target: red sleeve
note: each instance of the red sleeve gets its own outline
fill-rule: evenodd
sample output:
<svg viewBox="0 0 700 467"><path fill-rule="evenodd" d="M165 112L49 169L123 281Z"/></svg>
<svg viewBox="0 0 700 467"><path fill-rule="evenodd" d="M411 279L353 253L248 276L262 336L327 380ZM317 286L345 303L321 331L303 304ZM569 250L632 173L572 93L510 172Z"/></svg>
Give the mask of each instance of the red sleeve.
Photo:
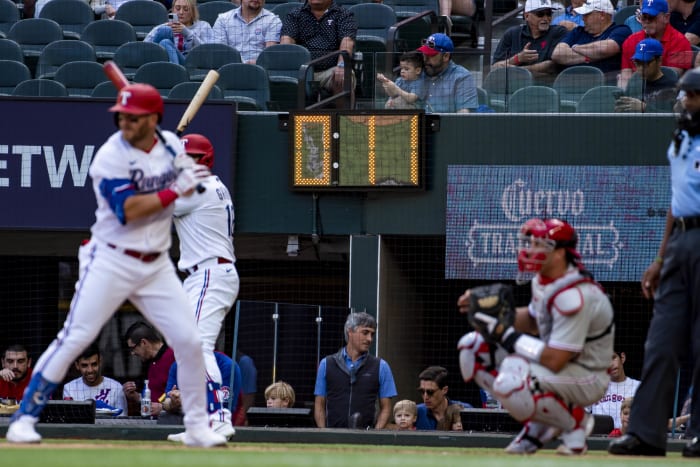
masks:
<svg viewBox="0 0 700 467"><path fill-rule="evenodd" d="M624 42L622 46L621 63L621 70L630 69L635 71L636 69L632 61L632 57L636 46L639 41L636 37L636 33L627 38Z"/></svg>

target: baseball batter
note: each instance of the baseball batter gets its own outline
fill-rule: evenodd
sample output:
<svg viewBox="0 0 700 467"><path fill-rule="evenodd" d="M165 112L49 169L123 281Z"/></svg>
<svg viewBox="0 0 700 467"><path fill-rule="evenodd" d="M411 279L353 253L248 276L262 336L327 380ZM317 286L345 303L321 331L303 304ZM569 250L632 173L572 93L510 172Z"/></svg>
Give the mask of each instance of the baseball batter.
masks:
<svg viewBox="0 0 700 467"><path fill-rule="evenodd" d="M463 336L459 343L461 372L465 381L475 380L477 384L494 395L515 419L524 423L523 431L506 447L506 452L514 454L532 454L546 442L558 436L562 442L557 452L567 455L584 453L587 449L586 440L593 428L594 418L583 409L599 400L605 392L609 381L607 371L613 351L614 326L612 306L602 289L583 267L576 249L577 237L575 230L566 222L556 219L531 219L521 227L518 263L520 272L535 273L531 286L532 296L529 306L515 309L513 326L504 325L500 317L486 316L478 308L485 301L477 300L477 289L468 290L457 300L460 311L470 313L470 321L481 334L475 331ZM490 346L498 347L495 352L490 352Z"/></svg>
<svg viewBox="0 0 700 467"><path fill-rule="evenodd" d="M180 198L175 202L174 221L180 245L180 257L177 267L187 275L183 284L202 339L208 397L208 407L212 428L228 438L235 434L229 409L222 406L222 376L214 354L215 345L225 318L236 299L239 289L239 277L236 269L233 243L234 215L233 205L229 191L217 176L211 174L201 183L205 188L204 192L194 196ZM189 134L181 138L186 152L194 161L211 169L214 163L214 148L207 138L198 134ZM183 433L168 436L170 441L182 441Z"/></svg>
<svg viewBox="0 0 700 467"><path fill-rule="evenodd" d="M89 171L97 201L96 220L91 229L92 237L79 248L79 277L64 327L37 362L32 380L26 390L20 408L14 415L6 435L10 443L36 443L42 439L34 428L41 412L56 386L64 377L68 367L89 343L93 342L105 323L126 299L135 305L150 322L154 323L173 348L181 369L191 377L182 379L181 386L186 428L185 445L207 447L226 444L226 438L210 430L206 407L206 396L201 383L205 376L200 337L192 324L187 299L168 255L171 239L172 214L175 200L182 196L191 196L197 184L209 175L207 167L191 164L177 172L167 145L181 152L180 142L174 134L165 131L160 139L156 131L163 114L163 102L158 90L147 84L132 84L120 89L114 106L110 109L119 128L97 152Z"/></svg>

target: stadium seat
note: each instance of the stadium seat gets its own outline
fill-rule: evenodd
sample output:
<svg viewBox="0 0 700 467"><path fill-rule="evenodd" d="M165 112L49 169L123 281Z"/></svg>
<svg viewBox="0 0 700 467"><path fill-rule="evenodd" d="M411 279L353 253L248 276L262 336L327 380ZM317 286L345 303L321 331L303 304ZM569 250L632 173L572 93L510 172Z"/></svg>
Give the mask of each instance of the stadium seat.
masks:
<svg viewBox="0 0 700 467"><path fill-rule="evenodd" d="M199 15L201 20L207 21L212 26L213 26L219 14L224 13L232 9L236 8L236 5L230 1L216 0L212 1L209 1L198 6Z"/></svg>
<svg viewBox="0 0 700 467"><path fill-rule="evenodd" d="M258 57L256 64L266 69L270 83L270 101L274 106L276 110L287 111L297 107L297 99L300 67L311 60L310 52L305 47L294 44L279 44L265 48Z"/></svg>
<svg viewBox="0 0 700 467"><path fill-rule="evenodd" d="M231 63L242 63L240 52L234 48L225 44L213 43L207 43L198 45L188 52L185 58L185 65L192 81L202 81L210 69L218 70L222 66Z"/></svg>
<svg viewBox="0 0 700 467"><path fill-rule="evenodd" d="M623 90L616 86L608 86L607 85L594 87L585 93L577 105L576 112L579 113L613 113L616 99L623 94Z"/></svg>
<svg viewBox="0 0 700 467"><path fill-rule="evenodd" d="M483 89L487 91L489 96L489 106L496 111L507 111L509 98L517 90L524 87L532 85L533 78L529 70L521 67L502 67L491 70L484 80L482 85Z"/></svg>
<svg viewBox="0 0 700 467"><path fill-rule="evenodd" d="M528 86L519 89L514 92L509 101L508 108L510 113L555 113L559 112L559 97L557 93L553 88L545 86Z"/></svg>
<svg viewBox="0 0 700 467"><path fill-rule="evenodd" d="M93 11L88 2L81 0L51 0L41 9L39 17L54 20L61 26L64 39L81 39L81 35L87 24L93 21L95 17Z"/></svg>
<svg viewBox="0 0 700 467"><path fill-rule="evenodd" d="M143 40L150 31L156 26L167 22L168 11L163 4L152 0L129 0L121 5L117 10L114 18L131 24L135 28L138 40Z"/></svg>
<svg viewBox="0 0 700 467"><path fill-rule="evenodd" d="M111 81L107 81L98 84L95 86L91 94L91 97L110 98L116 98L118 91L114 85Z"/></svg>
<svg viewBox="0 0 700 467"><path fill-rule="evenodd" d="M10 0L0 0L0 32L3 38L6 37L9 31L14 24L20 20L20 16L18 8L16 3Z"/></svg>
<svg viewBox="0 0 700 467"><path fill-rule="evenodd" d="M288 13L292 11L302 7L304 3L296 1L290 1L285 3L280 3L274 6L271 10L274 13L284 22Z"/></svg>
<svg viewBox="0 0 700 467"><path fill-rule="evenodd" d="M201 83L199 82L188 81L188 82L179 83L172 88L167 97L169 99L191 100L199 89ZM210 91L209 95L207 96L207 100L223 100L223 94L221 90L218 86L214 85Z"/></svg>
<svg viewBox="0 0 700 467"><path fill-rule="evenodd" d="M618 10L613 16L613 20L615 24L620 25L624 25L627 18L635 14L637 9L639 9L639 5L628 5L630 6L625 6Z"/></svg>
<svg viewBox="0 0 700 467"><path fill-rule="evenodd" d="M31 79L22 82L17 85L12 93L13 96L53 97L67 97L68 93L67 90L63 84L54 80L40 79Z"/></svg>
<svg viewBox="0 0 700 467"><path fill-rule="evenodd" d="M43 49L39 57L36 70L36 78L45 79L52 79L57 69L65 63L76 61L96 61L96 55L92 46L85 42L78 40L60 40L49 44Z"/></svg>
<svg viewBox="0 0 700 467"><path fill-rule="evenodd" d="M601 86L605 84L605 76L602 71L598 68L590 66L581 65L566 68L557 75L552 86L558 93L560 100L560 108L562 112L575 112L577 104L585 93L590 89L597 86Z"/></svg>
<svg viewBox="0 0 700 467"><path fill-rule="evenodd" d="M31 79L31 74L28 67L21 62L12 60L0 60L0 94L8 95L12 93L17 85L22 82Z"/></svg>
<svg viewBox="0 0 700 467"><path fill-rule="evenodd" d="M143 64L153 62L169 62L168 55L165 49L157 44L150 42L143 42L139 41L126 43L116 49L113 59L128 79L133 79L136 70ZM135 2L141 0L131 0Z"/></svg>
<svg viewBox="0 0 700 467"><path fill-rule="evenodd" d="M116 50L125 43L137 41L136 33L132 26L126 22L118 20L105 20L94 21L86 26L81 36L82 40L92 45L95 50L98 61L105 61L113 58Z"/></svg>
<svg viewBox="0 0 700 467"><path fill-rule="evenodd" d="M94 89L99 83L109 80L104 72L102 65L96 62L84 61L76 61L67 63L58 68L55 74L54 80L63 84L67 89L69 96L82 97L90 97Z"/></svg>
<svg viewBox="0 0 700 467"><path fill-rule="evenodd" d="M225 100L229 100L238 101L240 110L267 110L267 105L270 98L270 90L267 72L260 65L238 63L225 65L218 70L220 75L217 85L221 88Z"/></svg>
<svg viewBox="0 0 700 467"><path fill-rule="evenodd" d="M173 87L178 84L189 81L189 76L185 67L181 65L168 62L154 62L144 64L136 70L133 81L136 82L150 84L158 90L162 97L167 97Z"/></svg>
<svg viewBox="0 0 700 467"><path fill-rule="evenodd" d="M0 60L12 60L20 62L23 62L23 58L24 59L21 47L14 41L9 39L0 39Z"/></svg>
<svg viewBox="0 0 700 467"><path fill-rule="evenodd" d="M14 24L8 33L7 38L13 40L18 43L22 49L24 58L31 57L38 58L44 47L48 44L63 39L63 33L59 24L52 20L44 18L29 18L18 21Z"/></svg>

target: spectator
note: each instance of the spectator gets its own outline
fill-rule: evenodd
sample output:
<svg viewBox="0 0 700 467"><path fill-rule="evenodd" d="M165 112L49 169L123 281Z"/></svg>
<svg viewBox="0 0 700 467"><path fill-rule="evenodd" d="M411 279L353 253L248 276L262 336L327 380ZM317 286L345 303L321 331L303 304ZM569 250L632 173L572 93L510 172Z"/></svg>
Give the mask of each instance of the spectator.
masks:
<svg viewBox="0 0 700 467"><path fill-rule="evenodd" d="M452 22L450 17L453 15L474 16L477 10L476 2L473 0L439 0L439 15L445 17L447 22L447 33L451 35Z"/></svg>
<svg viewBox="0 0 700 467"><path fill-rule="evenodd" d="M640 75L641 88L637 89L627 89L627 95L617 99L615 106L615 112L672 112L676 99L677 92L676 87L677 80L675 76L670 76L661 68L663 48L660 42L655 39L644 39L638 43L632 60L637 68L636 73Z"/></svg>
<svg viewBox="0 0 700 467"><path fill-rule="evenodd" d="M700 4L695 0L670 0L668 4L671 12L670 17L670 24L677 30L685 35L685 36L692 45L700 45Z"/></svg>
<svg viewBox="0 0 700 467"><path fill-rule="evenodd" d="M334 354L322 359L318 368L314 393L315 397L314 417L318 428L365 428L374 427L379 430L385 427L391 414L391 398L397 395L394 379L388 363L382 359L370 355L369 350L377 327L375 319L367 313L350 313L344 325L344 335L347 345ZM379 402L379 414L375 413L377 398Z"/></svg>
<svg viewBox="0 0 700 467"><path fill-rule="evenodd" d="M576 13L575 9L581 7L585 2L585 0L571 0L568 6L565 7L563 14L555 16L552 21L552 25L559 25L565 27L569 31L570 31L579 26L584 26L583 18L581 14Z"/></svg>
<svg viewBox="0 0 700 467"><path fill-rule="evenodd" d="M400 431L411 430L416 430L417 408L416 403L410 400L401 400L396 403L393 408L394 426L393 428Z"/></svg>
<svg viewBox="0 0 700 467"><path fill-rule="evenodd" d="M418 390L422 397L423 402L417 405L417 413L416 428L419 430L450 430L452 425L451 420L447 421L446 413L449 406L457 404L463 408L471 408L470 404L448 399L447 371L444 367L438 366L430 366L422 371L419 375L420 382Z"/></svg>
<svg viewBox="0 0 700 467"><path fill-rule="evenodd" d="M399 59L400 71L400 77L393 82L380 73L377 74L377 79L382 83L382 87L389 97L385 105L386 109L406 109L423 108L424 104L425 85L425 81L423 73L423 55L416 51L403 53Z"/></svg>
<svg viewBox="0 0 700 467"><path fill-rule="evenodd" d="M102 362L99 348L93 344L86 349L78 358L75 363L75 367L82 376L67 383L63 389L63 399L76 401L95 400L98 409L102 408L115 410L113 415L119 415L126 416L128 412L127 402L123 391L122 384L115 380L102 375Z"/></svg>
<svg viewBox="0 0 700 467"><path fill-rule="evenodd" d="M241 0L240 7L218 15L213 27L214 40L219 43L226 44L238 50L244 63L255 64L258 56L264 48L280 43L280 31L282 27L282 22L278 16L264 8L264 0Z"/></svg>
<svg viewBox="0 0 700 467"><path fill-rule="evenodd" d="M542 81L546 84L551 84L558 71L556 65L551 58L554 48L567 33L567 29L562 26L551 25L553 10L558 8L553 5L550 0L526 0L524 11L525 25L515 26L508 29L500 40L493 58L492 68L498 68L508 66L518 66L528 69L536 80Z"/></svg>
<svg viewBox="0 0 700 467"><path fill-rule="evenodd" d="M186 55L195 47L203 43L212 42L214 37L211 27L207 21L200 20L196 0L175 0L172 9L174 17L166 23L153 28L144 39L144 42L152 42L158 44L168 52L169 62L184 65Z"/></svg>
<svg viewBox="0 0 700 467"><path fill-rule="evenodd" d="M629 423L629 417L633 400L633 397L626 397L622 402L620 406L619 418L620 420L620 428L615 428L609 433L608 438L614 438L619 437L625 434L627 430Z"/></svg>
<svg viewBox="0 0 700 467"><path fill-rule="evenodd" d="M641 379L632 408L628 432L620 438L611 442L607 450L614 455L660 456L666 455L668 418L673 404L677 373L682 361L690 361L695 382L700 371L700 304L694 296L700 282L700 250L697 246L700 234L700 181L697 176L700 126L700 69L692 69L685 73L678 84L683 95L680 101L682 111L676 120L677 126L666 153L670 165L671 197L663 234L656 257L643 274L640 283L645 298L654 300L653 312L647 333ZM700 458L700 417L691 417L687 431L696 437L683 448L682 457ZM692 391L692 411L700 409L699 391Z"/></svg>
<svg viewBox="0 0 700 467"><path fill-rule="evenodd" d="M608 370L613 352L614 330L613 309L607 295L584 268L577 250L578 235L571 225L559 219L535 219L527 220L521 227L518 236L520 246L517 253L519 281L531 276L532 298L528 306L517 307L511 320L493 319L478 307L486 305L493 311L503 306L514 307L512 291L506 286L496 284L466 291L457 301L461 313L468 313L470 323L477 330L462 337L458 344L461 373L465 382L473 380L496 397L513 418L524 423L523 429L504 450L510 454L533 454L552 438L559 437L562 442L557 451L564 455L581 455L587 451L586 441L594 426L594 417L583 409L601 398L609 382ZM495 305L486 303L494 297L498 297Z"/></svg>
<svg viewBox="0 0 700 467"><path fill-rule="evenodd" d="M140 358L143 363L148 363L147 378L151 392L151 415L157 417L163 407L159 401L165 392L169 370L175 359L174 352L163 340L154 328L142 320L131 325L127 330L125 336L130 353ZM129 405L129 413L135 415L139 414L139 407L142 395L137 391L137 384L132 381L128 381L122 386Z"/></svg>
<svg viewBox="0 0 700 467"><path fill-rule="evenodd" d="M255 395L257 391L257 370L254 362L252 358L239 350L236 354L236 361L240 367L242 379L241 402L241 412L238 412L240 416L233 421L235 426L247 425L247 410L255 404Z"/></svg>
<svg viewBox="0 0 700 467"><path fill-rule="evenodd" d="M552 57L555 63L566 67L580 65L588 65L596 67L608 75L608 81L614 83L617 73L620 69L621 46L631 33L627 26L614 24L612 17L615 11L609 0L591 0L575 10L578 14L582 15L585 26L576 28L569 32L555 48Z"/></svg>
<svg viewBox="0 0 700 467"><path fill-rule="evenodd" d="M293 408L295 401L295 393L291 385L283 381L278 381L267 387L265 391L266 407L269 408Z"/></svg>
<svg viewBox="0 0 700 467"><path fill-rule="evenodd" d="M5 399L13 399L19 402L22 398L24 391L32 377L32 359L28 357L26 347L16 344L8 347L5 351L2 360L2 369L0 372L0 398Z"/></svg>
<svg viewBox="0 0 700 467"><path fill-rule="evenodd" d="M459 404L452 404L448 406L445 412L445 417L442 421L438 423L437 430L440 431L463 431L463 427L461 417L461 412L463 409L463 405Z"/></svg>
<svg viewBox="0 0 700 467"><path fill-rule="evenodd" d="M636 50L636 46L643 40L649 38L658 40L663 45L661 65L673 68L679 76L686 70L691 67L692 55L690 44L686 38L669 24L668 3L664 0L646 0L641 9L641 18L643 30L629 36L622 45L622 55L620 79L618 83L619 88L625 89L630 78L636 68L632 57Z"/></svg>
<svg viewBox="0 0 700 467"><path fill-rule="evenodd" d="M424 70L426 75L426 111L437 113L467 113L478 107L477 93L474 78L468 70L452 61L451 56L455 46L452 41L446 34L436 33L423 40L423 44L418 50L424 55Z"/></svg>
<svg viewBox="0 0 700 467"><path fill-rule="evenodd" d="M624 365L626 359L626 355L623 351L616 350L613 354L612 363L608 370L610 377L610 382L604 395L600 400L591 406L591 413L598 415L608 415L612 417L614 428L619 429L621 426L621 420L620 415L622 402L628 398L633 397L640 383L639 381L626 376Z"/></svg>
<svg viewBox="0 0 700 467"><path fill-rule="evenodd" d="M308 0L301 8L288 13L282 28L280 42L284 44L298 44L308 48L313 60L335 51L345 51L352 58L358 26L353 13L338 5L332 0ZM313 80L319 82L320 87L331 94L337 94L343 90L344 82L344 67L352 64L346 64L342 55L338 55L326 59L314 65L314 73ZM353 88L355 79L353 74Z"/></svg>

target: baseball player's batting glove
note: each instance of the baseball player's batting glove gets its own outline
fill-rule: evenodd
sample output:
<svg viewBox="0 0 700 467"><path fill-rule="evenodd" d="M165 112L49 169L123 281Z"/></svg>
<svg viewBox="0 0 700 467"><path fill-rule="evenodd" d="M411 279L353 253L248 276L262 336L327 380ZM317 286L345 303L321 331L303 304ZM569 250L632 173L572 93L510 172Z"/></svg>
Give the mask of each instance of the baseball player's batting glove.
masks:
<svg viewBox="0 0 700 467"><path fill-rule="evenodd" d="M173 183L170 188L179 196L187 196L204 180L211 174L209 168L203 165L195 164L194 166L182 169Z"/></svg>
<svg viewBox="0 0 700 467"><path fill-rule="evenodd" d="M500 283L489 284L471 289L470 294L470 309L467 315L470 324L490 344L500 343L507 330L513 325L515 318L515 309L513 293L510 286Z"/></svg>
<svg viewBox="0 0 700 467"><path fill-rule="evenodd" d="M182 170L186 168L191 168L195 166L195 160L191 157L184 153L179 153L173 160L173 164L176 170Z"/></svg>

